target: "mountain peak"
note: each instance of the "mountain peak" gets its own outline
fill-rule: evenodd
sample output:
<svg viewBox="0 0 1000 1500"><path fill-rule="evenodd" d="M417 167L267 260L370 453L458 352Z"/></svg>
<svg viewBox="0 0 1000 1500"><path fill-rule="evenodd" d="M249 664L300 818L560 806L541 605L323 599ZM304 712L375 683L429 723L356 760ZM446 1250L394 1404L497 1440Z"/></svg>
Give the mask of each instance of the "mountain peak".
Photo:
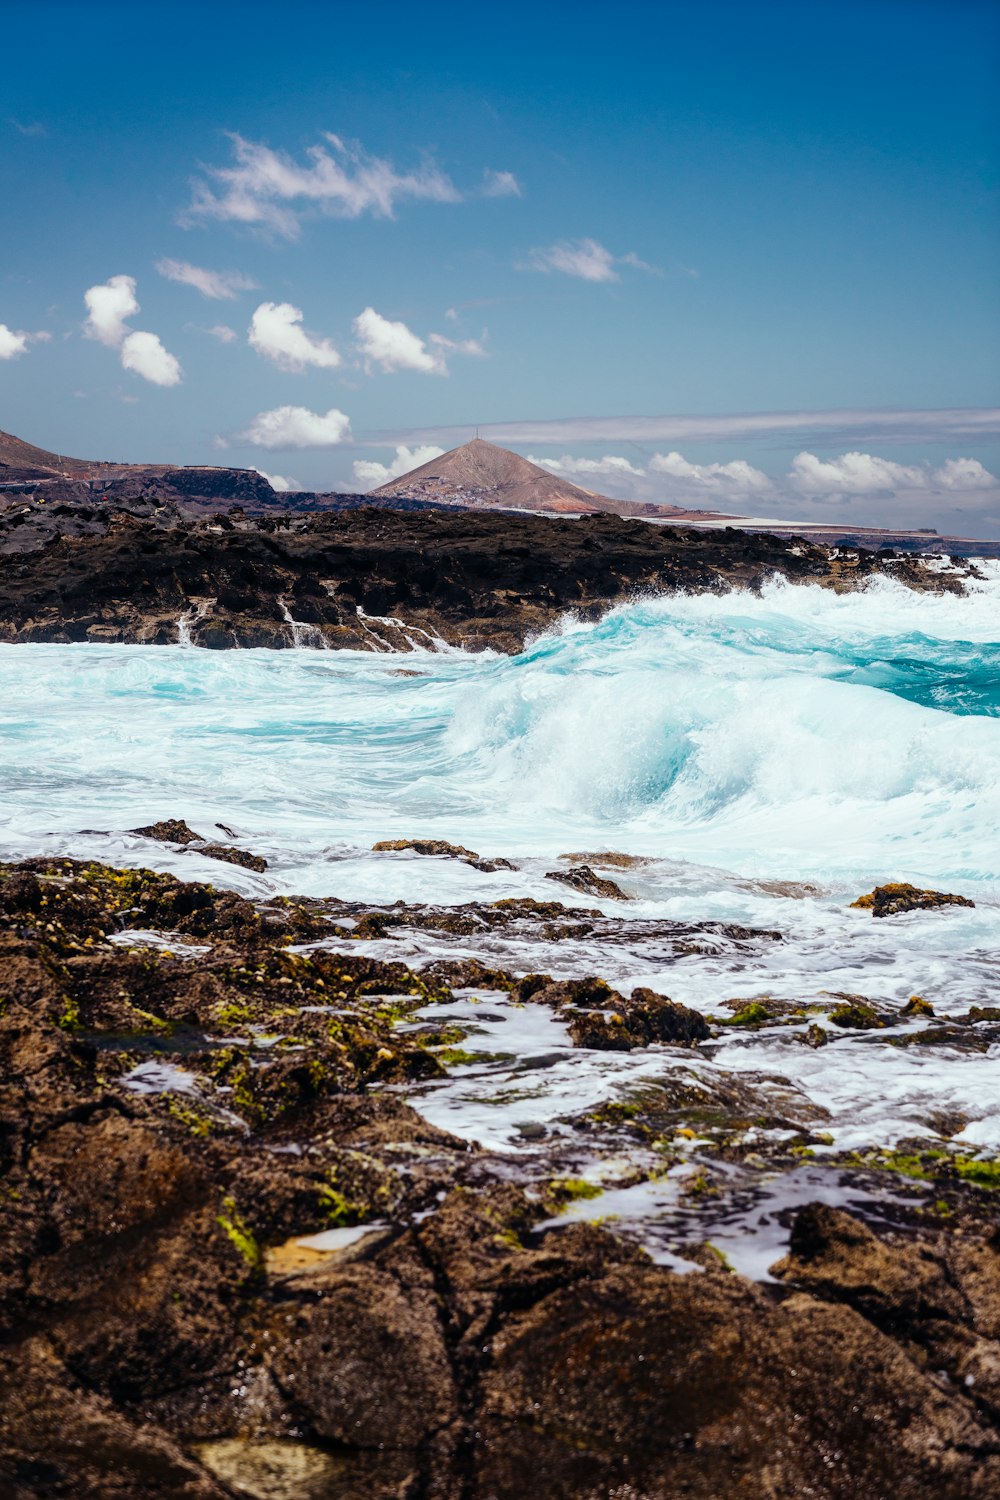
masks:
<svg viewBox="0 0 1000 1500"><path fill-rule="evenodd" d="M459 505L492 506L577 513L601 511L608 508L611 502L562 478L509 450L477 437L373 491L379 497L405 496Z"/></svg>

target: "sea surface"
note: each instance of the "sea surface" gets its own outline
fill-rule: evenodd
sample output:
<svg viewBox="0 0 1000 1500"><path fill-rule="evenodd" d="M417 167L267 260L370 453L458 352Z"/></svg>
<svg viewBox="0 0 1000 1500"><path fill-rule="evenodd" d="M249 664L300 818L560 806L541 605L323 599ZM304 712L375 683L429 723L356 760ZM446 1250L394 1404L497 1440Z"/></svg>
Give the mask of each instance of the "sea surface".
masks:
<svg viewBox="0 0 1000 1500"><path fill-rule="evenodd" d="M783 940L685 953L658 937L622 941L606 934L556 942L498 932L461 940L406 930L362 950L415 963L469 954L518 972L603 976L623 991L642 984L717 1016L727 1001L767 996L804 1003L850 993L895 1010L916 993L945 1018L1000 999L1000 567L990 562L966 596L918 594L883 580L854 595L776 582L761 592L640 599L589 625L568 619L513 658L428 645L405 654L316 650L212 652L188 647L0 646L0 859L52 853L164 869L259 896L278 891L377 902L459 903L525 895L595 908L614 918L725 922L779 931ZM675 1072L747 1081L822 1122L833 1151L866 1150L920 1137L984 1156L1000 1155L1000 1057L995 1049L888 1046L886 1033L837 1033L830 1045L810 1049L786 1029L728 1034L702 1057L658 1048L627 1054L580 1052L551 1012L469 992L452 1008L482 1055L413 1100L432 1120L510 1156L537 1150L537 1126L558 1135L559 1120ZM219 825L270 863L264 876L151 842L126 830L165 817L183 817L198 833L220 839ZM634 899L626 904L580 895L545 878L565 853L643 855L639 866L606 870ZM849 903L888 880L965 894L977 903L877 921ZM376 839L440 837L513 862L516 869L486 874L452 860L370 852ZM606 1209L648 1224L664 1213L664 1192L646 1187ZM766 1238L743 1262L761 1268L773 1248ZM801 1193L821 1197L825 1189L805 1167Z"/></svg>

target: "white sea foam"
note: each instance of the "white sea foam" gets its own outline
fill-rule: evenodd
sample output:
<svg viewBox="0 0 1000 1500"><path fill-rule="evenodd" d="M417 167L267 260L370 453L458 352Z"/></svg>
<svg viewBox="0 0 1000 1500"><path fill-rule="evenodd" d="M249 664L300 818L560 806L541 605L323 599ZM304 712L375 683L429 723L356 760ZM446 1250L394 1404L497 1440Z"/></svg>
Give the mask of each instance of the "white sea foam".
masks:
<svg viewBox="0 0 1000 1500"><path fill-rule="evenodd" d="M597 934L554 944L500 930L465 940L410 933L359 950L418 960L467 952L516 970L602 974L624 989L644 983L706 1011L763 993L804 1002L834 991L862 993L893 1007L919 992L944 1016L996 999L1000 882L1000 566L984 565L984 578L966 596L917 594L887 581L848 595L775 583L761 592L643 599L593 624L568 621L515 658L418 648L409 653L230 651L83 645L0 646L0 858L57 852L162 868L260 896L276 890L359 899L453 902L529 894L638 918L733 922L781 931L784 940L685 955L662 939L607 943ZM885 1142L915 1134L933 1110L961 1112L968 1148L1000 1149L1000 1065L992 1056L841 1041L815 1052L762 1033L718 1050L711 1065L738 1072L772 1072L829 1112L837 1142ZM528 1120L563 1113L573 1099L599 1100L663 1066L663 1054L588 1057L553 1043L561 1061L543 1069L516 1068L515 1092ZM562 852L606 848L648 855L650 865L612 872L633 899L629 905L580 897L545 878ZM126 831L165 816L182 816L202 835L221 838L217 823L270 862L264 875L152 842ZM848 906L854 896L889 878L956 891L977 903L881 921ZM369 852L376 838L436 836L514 860L517 869L485 874L453 861ZM512 1118L455 1087L427 1106L495 1145L515 1142ZM506 1031L515 1058L537 1043ZM773 880L811 883L783 896Z"/></svg>

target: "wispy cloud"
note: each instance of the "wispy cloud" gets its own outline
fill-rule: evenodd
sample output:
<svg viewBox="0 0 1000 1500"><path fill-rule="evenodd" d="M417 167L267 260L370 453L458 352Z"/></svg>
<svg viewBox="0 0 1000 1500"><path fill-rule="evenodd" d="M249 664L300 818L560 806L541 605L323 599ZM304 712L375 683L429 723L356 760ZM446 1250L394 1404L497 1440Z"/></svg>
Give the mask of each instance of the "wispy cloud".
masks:
<svg viewBox="0 0 1000 1500"><path fill-rule="evenodd" d="M841 443L945 441L962 438L982 440L1000 438L1000 407L988 408L913 409L796 411L728 414L590 417L500 422L481 426L482 435L495 443L519 446L545 444L570 446L593 443L671 443L794 440L832 445ZM387 443L442 442L447 448L465 440L468 428L456 424L387 430L371 435Z"/></svg>
<svg viewBox="0 0 1000 1500"><path fill-rule="evenodd" d="M482 196L494 198L509 196L522 196L522 188L515 174L509 171L498 171L490 169L485 169L480 190Z"/></svg>
<svg viewBox="0 0 1000 1500"><path fill-rule="evenodd" d="M165 258L156 262L156 269L160 275L173 282L193 287L208 299L233 300L243 291L256 289L257 283L251 278L238 271L215 271L199 267L188 262Z"/></svg>
<svg viewBox="0 0 1000 1500"><path fill-rule="evenodd" d="M301 372L308 367L331 369L341 365L341 355L330 341L310 334L302 327L303 315L301 310L288 303L265 302L258 307L253 315L249 331L249 343L257 352L273 361L280 369L290 372Z"/></svg>
<svg viewBox="0 0 1000 1500"><path fill-rule="evenodd" d="M355 460L352 465L354 478L362 492L378 487L440 456L445 451L436 445L424 445L412 449L404 445L398 445L395 450L395 456L389 464L367 460Z"/></svg>
<svg viewBox="0 0 1000 1500"><path fill-rule="evenodd" d="M595 283L606 283L621 280L617 267L625 265L657 275L662 274L659 269L642 260L633 251L618 257L595 239L583 238L578 240L561 241L547 247L538 247L530 251L527 260L515 267L521 270L562 273Z"/></svg>
<svg viewBox="0 0 1000 1500"><path fill-rule="evenodd" d="M300 406L286 405L257 414L246 429L236 435L236 440L270 450L324 448L337 446L350 437L350 420L345 414L333 407L325 413L317 413Z"/></svg>
<svg viewBox="0 0 1000 1500"><path fill-rule="evenodd" d="M303 214L311 210L350 220L366 214L386 218L394 217L397 204L410 199L445 203L458 201L462 197L449 178L428 158L412 170L399 172L390 161L367 153L360 145L328 133L305 153L307 165L300 164L291 155L234 133L230 137L235 162L231 166L204 168L204 177L194 180L192 201L181 222L187 225L200 220L215 220L260 228L291 239L298 235Z"/></svg>
<svg viewBox="0 0 1000 1500"><path fill-rule="evenodd" d="M209 335L224 344L229 344L237 340L238 336L236 330L227 325L217 324L205 330Z"/></svg>
<svg viewBox="0 0 1000 1500"><path fill-rule="evenodd" d="M28 122L23 122L11 117L9 122L18 133L26 137L43 137L48 133L44 124L38 121Z"/></svg>
<svg viewBox="0 0 1000 1500"><path fill-rule="evenodd" d="M123 367L153 384L166 387L177 385L183 379L179 360L165 349L158 336L150 332L129 330L126 320L141 311L137 298L135 278L127 275L115 275L103 284L92 286L83 294L88 313L84 326L85 335L110 348L118 348Z"/></svg>

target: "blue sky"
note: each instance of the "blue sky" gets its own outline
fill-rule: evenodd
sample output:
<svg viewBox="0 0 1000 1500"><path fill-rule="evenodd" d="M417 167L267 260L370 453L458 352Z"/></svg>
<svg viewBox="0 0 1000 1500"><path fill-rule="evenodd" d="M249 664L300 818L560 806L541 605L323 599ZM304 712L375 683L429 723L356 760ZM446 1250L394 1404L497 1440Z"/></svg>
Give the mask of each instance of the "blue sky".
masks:
<svg viewBox="0 0 1000 1500"><path fill-rule="evenodd" d="M364 488L390 469L482 430L600 490L760 514L933 526L1000 535L1000 210L1000 7L983 3L649 4L411 5L8 3L0 8L8 58L0 107L0 186L6 211L0 274L0 427L77 456L255 465L311 488Z"/></svg>

